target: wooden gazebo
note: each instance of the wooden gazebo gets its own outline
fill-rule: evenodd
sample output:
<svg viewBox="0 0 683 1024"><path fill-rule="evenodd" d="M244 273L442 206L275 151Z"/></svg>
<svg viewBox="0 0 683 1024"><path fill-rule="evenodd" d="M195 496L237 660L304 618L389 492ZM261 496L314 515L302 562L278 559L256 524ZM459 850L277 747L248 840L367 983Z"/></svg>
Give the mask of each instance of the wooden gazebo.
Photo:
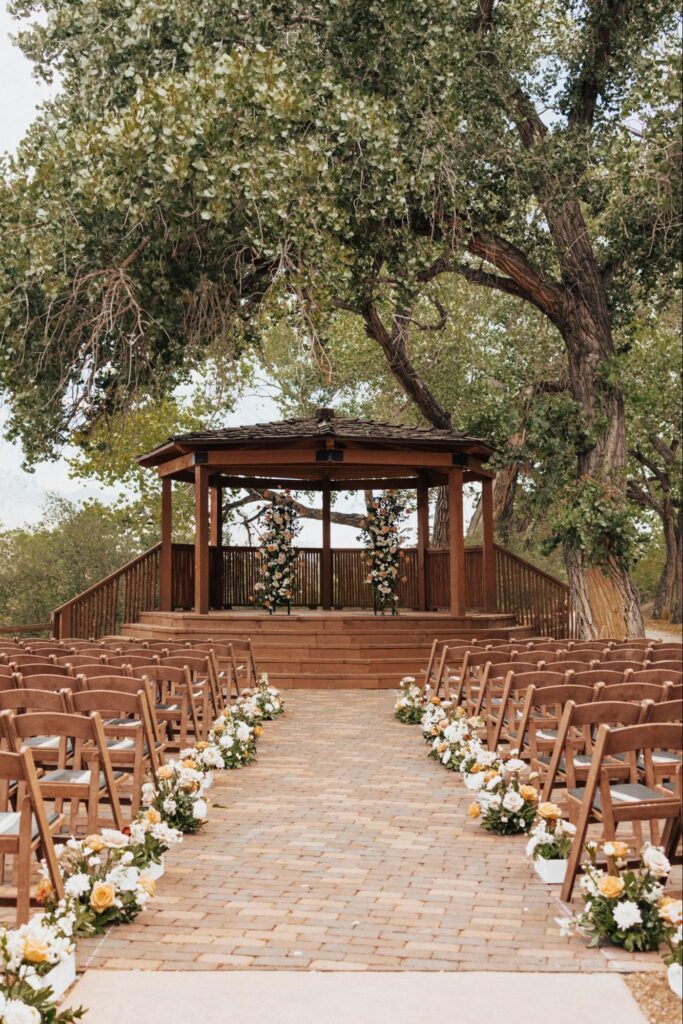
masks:
<svg viewBox="0 0 683 1024"><path fill-rule="evenodd" d="M330 520L332 491L414 487L417 497L417 542L414 559L416 609L429 611L429 487L447 487L449 510L449 547L446 572L450 612L454 617L466 614L466 561L463 522L463 485L474 480L482 484L481 612L496 613L496 569L493 522L493 472L484 467L493 450L488 442L445 429L411 427L335 416L333 409L320 408L313 417L177 435L137 460L142 467L156 468L162 485L162 523L159 571L159 610L172 612L177 585L174 576L174 548L172 534L172 481L193 483L195 497L194 612L206 615L213 603L210 596L223 593L222 580L211 577L225 572L223 558L212 558L212 550L223 551L222 492L226 488L314 490L322 493L322 546L319 559L319 602L324 611L335 606Z"/></svg>

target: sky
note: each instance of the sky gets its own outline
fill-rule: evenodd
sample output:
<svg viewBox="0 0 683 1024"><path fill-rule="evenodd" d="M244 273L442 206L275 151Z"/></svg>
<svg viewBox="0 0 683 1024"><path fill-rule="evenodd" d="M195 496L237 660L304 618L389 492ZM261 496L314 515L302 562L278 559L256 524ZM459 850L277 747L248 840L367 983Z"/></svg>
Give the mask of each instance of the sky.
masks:
<svg viewBox="0 0 683 1024"><path fill-rule="evenodd" d="M0 493L0 529L13 528L34 523L40 518L41 510L48 493L53 492L71 499L97 498L107 502L115 500L119 493L115 488L105 487L96 482L71 479L65 458L39 464L31 474L22 469L23 454L19 444L11 444L1 436L8 419L8 410L0 401L0 464L4 486ZM17 22L8 14L4 0L0 2L0 150L13 152L34 117L39 104L50 96L51 89L33 77L31 64L11 41L10 35L16 31ZM276 404L271 397L251 394L245 396L227 420L226 425L267 421L281 418ZM332 544L339 546L357 546L357 529L332 525ZM305 546L321 544L321 526L316 523L304 521L299 543ZM362 495L344 494L339 497L337 507L346 511L362 511ZM246 543L246 537L234 534L234 543ZM410 523L411 532L416 524Z"/></svg>

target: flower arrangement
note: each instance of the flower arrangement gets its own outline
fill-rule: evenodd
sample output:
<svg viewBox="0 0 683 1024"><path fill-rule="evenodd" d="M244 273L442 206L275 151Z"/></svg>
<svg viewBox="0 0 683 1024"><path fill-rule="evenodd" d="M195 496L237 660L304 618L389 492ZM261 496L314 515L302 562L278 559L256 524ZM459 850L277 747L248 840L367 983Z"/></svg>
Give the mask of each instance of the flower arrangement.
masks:
<svg viewBox="0 0 683 1024"><path fill-rule="evenodd" d="M468 717L464 714L451 721L447 720L444 727L439 729L439 734L432 744L430 755L438 759L443 766L450 770L463 771L463 765L484 771L484 767L478 763L478 759L482 753L485 757L488 753L481 748L477 736L478 731L484 724L482 719L476 716Z"/></svg>
<svg viewBox="0 0 683 1024"><path fill-rule="evenodd" d="M240 707L234 705L230 708L226 708L214 722L207 738L210 745L214 745L219 749L225 768L239 768L253 761L256 755L256 740L261 731L261 727L257 725L251 725L245 720L240 717Z"/></svg>
<svg viewBox="0 0 683 1024"><path fill-rule="evenodd" d="M207 803L203 796L203 773L196 768L187 766L181 761L171 760L158 768L155 780L144 783L142 787L142 802L146 808L153 808L159 812L163 821L172 828L184 833L197 832L205 822L207 814Z"/></svg>
<svg viewBox="0 0 683 1024"><path fill-rule="evenodd" d="M272 720L284 712L284 700L279 690L274 687L270 686L267 673L263 673L254 689L244 689L241 696L251 698L261 713L262 720Z"/></svg>
<svg viewBox="0 0 683 1024"><path fill-rule="evenodd" d="M668 968L667 973L668 982L671 989L679 998L683 998L683 938L682 934L683 912L683 903L680 899L676 900L665 896L660 903L659 908L660 916L671 925L672 933L665 936L667 951L664 956L664 961Z"/></svg>
<svg viewBox="0 0 683 1024"><path fill-rule="evenodd" d="M664 890L661 880L670 873L670 863L661 849L646 843L642 850L640 868L632 869L627 867L628 847L626 843L615 840L602 843L602 851L614 866L614 873L609 873L597 864L598 843L590 842L584 845L590 859L583 866L583 876L580 883L584 906L583 911L574 917L558 919L562 934L571 934L575 929L590 938L589 945L595 946L604 940L632 952L656 950L664 943L670 944L677 934L676 920L680 917L680 911L675 913L669 900L664 897Z"/></svg>
<svg viewBox="0 0 683 1024"><path fill-rule="evenodd" d="M207 741L199 741L192 747L180 751L180 758L185 767L198 771L204 776L202 781L206 786L206 779L215 770L221 770L226 767L224 758L218 745Z"/></svg>
<svg viewBox="0 0 683 1024"><path fill-rule="evenodd" d="M480 824L485 830L501 835L509 835L529 832L537 814L538 794L534 786L521 782L521 775L527 766L521 759L512 758L506 762L485 772L482 786L475 801L471 804L468 813L471 818L480 820Z"/></svg>
<svg viewBox="0 0 683 1024"><path fill-rule="evenodd" d="M412 676L406 676L400 682L401 692L394 706L394 716L401 722L405 724L420 724L425 711L426 702L425 693Z"/></svg>
<svg viewBox="0 0 683 1024"><path fill-rule="evenodd" d="M182 832L170 826L163 820L160 812L154 807L150 806L145 811L140 811L132 823L124 828L123 833L129 836L129 848L133 855L133 864L142 870L154 864L160 864L163 856L170 848L182 842Z"/></svg>
<svg viewBox="0 0 683 1024"><path fill-rule="evenodd" d="M256 553L259 560L259 578L255 585L253 599L255 604L264 608L271 614L280 606L286 606L290 611L294 588L294 571L298 554L293 542L301 527L292 504L289 490L278 496L273 496L271 504L263 508L259 514L260 550ZM263 492L267 498L269 492Z"/></svg>
<svg viewBox="0 0 683 1024"><path fill-rule="evenodd" d="M472 776L478 777L479 781L483 783L485 773L492 771L498 775L502 770L502 760L497 753L487 750L476 737L465 745L460 762L460 771L466 778Z"/></svg>
<svg viewBox="0 0 683 1024"><path fill-rule="evenodd" d="M530 836L526 849L526 854L534 860L565 860L569 857L576 828L573 824L561 818L561 811L557 804L549 802L539 803L537 810L538 816L531 829Z"/></svg>
<svg viewBox="0 0 683 1024"><path fill-rule="evenodd" d="M50 975L61 964L72 958L75 947L73 937L76 915L61 904L59 913L51 917L45 914L35 916L27 923L15 929L0 928L0 1020L5 1024L69 1024L82 1019L85 1011L81 1009L58 1011L54 1001L56 997L50 985Z"/></svg>
<svg viewBox="0 0 683 1024"><path fill-rule="evenodd" d="M424 707L424 712L420 722L425 741L431 744L435 737L439 737L451 720L451 714L456 715L462 710L464 715L464 710L459 708L452 712L452 702L448 700L442 700L437 697L435 701L429 700ZM424 692L426 696L431 688L427 685Z"/></svg>
<svg viewBox="0 0 683 1024"><path fill-rule="evenodd" d="M396 615L399 598L398 591L399 583L405 580L400 571L400 563L402 556L400 549L400 523L411 511L407 503L396 491L388 490L378 498L374 498L369 502L361 525L362 529L359 539L363 541L365 548L363 559L367 568L366 583L372 585L375 608L383 612L388 609Z"/></svg>
<svg viewBox="0 0 683 1024"><path fill-rule="evenodd" d="M81 934L100 934L106 925L125 923L134 919L145 906L155 891L154 881L144 870L135 866L129 836L115 829L103 829L101 834L93 834L81 839L72 838L58 849L60 871L64 880L65 904L57 903L51 882L47 874L43 874L35 893L37 901L45 905L49 919L54 921L68 913L74 915L73 932Z"/></svg>

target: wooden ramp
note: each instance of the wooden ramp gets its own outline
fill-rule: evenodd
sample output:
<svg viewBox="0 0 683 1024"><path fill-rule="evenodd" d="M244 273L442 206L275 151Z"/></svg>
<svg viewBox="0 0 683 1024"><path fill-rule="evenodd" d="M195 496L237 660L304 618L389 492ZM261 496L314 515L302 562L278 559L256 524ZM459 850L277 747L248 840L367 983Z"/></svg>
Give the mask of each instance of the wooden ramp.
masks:
<svg viewBox="0 0 683 1024"><path fill-rule="evenodd" d="M513 615L473 613L459 618L445 613L402 612L398 615L375 615L366 612L320 611L297 611L289 615L281 612L271 616L261 612L235 610L231 612L213 612L203 615L187 612L143 612L138 622L125 625L121 630L126 635L159 639L192 637L252 639L258 670L268 673L274 685L286 688L395 688L403 675L418 675L425 668L433 639L513 638L532 635L531 627L517 625Z"/></svg>

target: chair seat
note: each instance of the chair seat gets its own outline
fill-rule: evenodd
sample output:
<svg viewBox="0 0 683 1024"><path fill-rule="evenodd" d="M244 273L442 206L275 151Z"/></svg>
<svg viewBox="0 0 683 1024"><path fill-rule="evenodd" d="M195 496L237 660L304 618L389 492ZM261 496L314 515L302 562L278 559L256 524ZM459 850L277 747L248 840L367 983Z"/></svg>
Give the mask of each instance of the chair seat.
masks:
<svg viewBox="0 0 683 1024"><path fill-rule="evenodd" d="M0 837L5 836L18 836L19 832L20 816L20 812L0 812ZM32 816L32 825L31 836L32 840L36 839L39 834L37 823L34 816ZM51 812L46 815L48 823L50 826L56 822L59 816L55 812Z"/></svg>
<svg viewBox="0 0 683 1024"><path fill-rule="evenodd" d="M575 767L580 768L590 767L591 759L590 755L582 754L578 754L573 756L573 763ZM551 757L548 755L538 755L536 759L543 764L550 765ZM559 763L559 767L561 771L566 771L566 761L564 756L562 756Z"/></svg>
<svg viewBox="0 0 683 1024"><path fill-rule="evenodd" d="M558 730L552 729L538 729L535 734L536 738L549 741L553 741L557 739L558 735Z"/></svg>
<svg viewBox="0 0 683 1024"><path fill-rule="evenodd" d="M620 783L610 786L610 792L613 803L618 804L636 803L642 801L649 801L666 799L663 794L639 783ZM583 798L584 788L570 789L569 794L579 800ZM601 810L601 793L596 790L594 805L596 809Z"/></svg>
<svg viewBox="0 0 683 1024"><path fill-rule="evenodd" d="M22 745L37 750L58 750L62 737L56 736L38 736L22 739ZM71 740L67 738L66 745L67 753L71 753L73 749L73 744Z"/></svg>
<svg viewBox="0 0 683 1024"><path fill-rule="evenodd" d="M178 711L180 707L178 704L163 703L159 703L154 706L157 711L164 711L168 712L173 711Z"/></svg>
<svg viewBox="0 0 683 1024"><path fill-rule="evenodd" d="M681 758L680 754L670 751L653 751L651 757L653 765L669 764L674 765L681 762ZM639 767L643 768L645 764L645 760L642 754L640 754L637 762Z"/></svg>
<svg viewBox="0 0 683 1024"><path fill-rule="evenodd" d="M56 783L90 785L91 773L89 769L78 770L70 769L57 769L46 773L39 780L41 784L46 783ZM106 784L104 773L100 771L99 781L100 787L104 787ZM123 777L123 772L119 771L113 771L114 780Z"/></svg>
<svg viewBox="0 0 683 1024"><path fill-rule="evenodd" d="M123 752L133 750L136 744L134 740L130 738L111 738L107 740L107 748L114 752ZM143 744L143 752L146 757L149 753L149 747L147 743ZM163 746L159 741L155 741L154 746L156 750Z"/></svg>

